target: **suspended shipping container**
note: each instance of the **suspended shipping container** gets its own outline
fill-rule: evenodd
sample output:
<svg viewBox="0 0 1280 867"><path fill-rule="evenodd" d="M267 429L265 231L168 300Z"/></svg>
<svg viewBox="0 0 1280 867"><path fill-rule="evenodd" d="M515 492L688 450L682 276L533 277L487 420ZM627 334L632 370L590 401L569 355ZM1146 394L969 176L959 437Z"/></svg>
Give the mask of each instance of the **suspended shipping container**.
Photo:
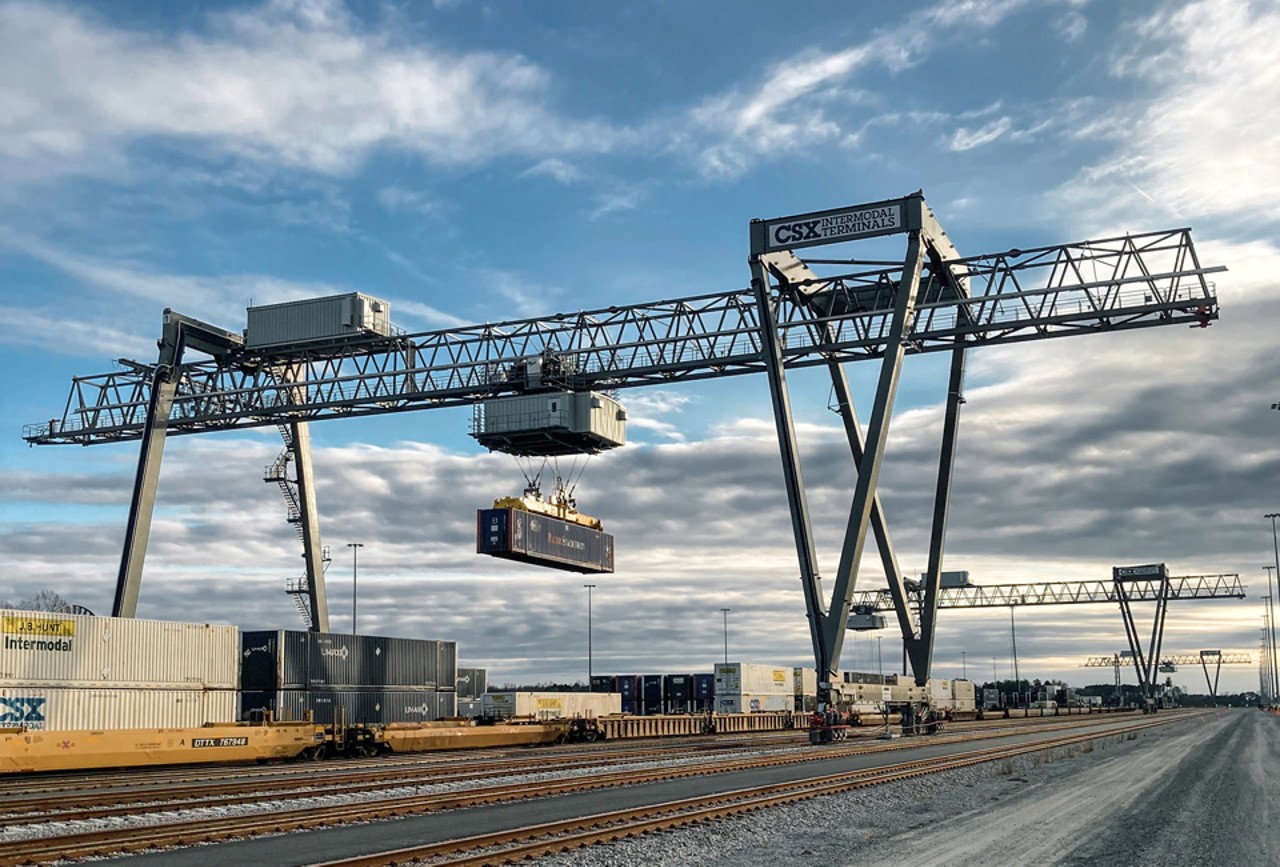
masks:
<svg viewBox="0 0 1280 867"><path fill-rule="evenodd" d="M31 684L68 687L213 688L235 689L239 671L239 630L234 626L9 610L0 611L0 686Z"/></svg>
<svg viewBox="0 0 1280 867"><path fill-rule="evenodd" d="M584 573L610 573L614 571L614 536L602 531L549 516L511 507L477 510L477 552L506 559Z"/></svg>
<svg viewBox="0 0 1280 867"><path fill-rule="evenodd" d="M22 727L41 730L105 730L110 729L199 727L209 722L233 722L236 716L236 691L232 689L160 689L21 686L0 688L0 727Z"/></svg>

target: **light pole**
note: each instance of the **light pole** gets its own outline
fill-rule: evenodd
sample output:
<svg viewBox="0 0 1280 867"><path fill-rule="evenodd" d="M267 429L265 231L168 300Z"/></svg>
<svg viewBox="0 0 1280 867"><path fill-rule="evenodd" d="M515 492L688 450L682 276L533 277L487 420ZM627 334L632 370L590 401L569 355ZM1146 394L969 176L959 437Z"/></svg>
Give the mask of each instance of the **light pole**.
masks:
<svg viewBox="0 0 1280 867"><path fill-rule="evenodd" d="M1015 607L1010 605L1011 625L1011 633L1014 675L1015 692L1017 696L1017 707L1021 707L1020 675L1018 669L1018 663L1016 643L1016 630Z"/></svg>
<svg viewBox="0 0 1280 867"><path fill-rule="evenodd" d="M590 692L593 678L593 660L592 637L592 590L598 585L592 584L583 584L584 588L588 590L588 685L588 690Z"/></svg>
<svg viewBox="0 0 1280 867"><path fill-rule="evenodd" d="M883 684L883 670L882 649L881 644L882 638L878 636L876 637L877 645L878 671L882 686Z"/></svg>
<svg viewBox="0 0 1280 867"><path fill-rule="evenodd" d="M1271 681L1271 691L1273 695L1280 694L1280 673L1277 672L1276 659L1275 614L1275 595L1271 594L1271 579L1277 567L1269 565L1262 566L1268 575L1268 587L1269 595L1263 598L1266 604L1265 618L1269 625L1266 638L1268 643L1268 663L1267 670L1268 676Z"/></svg>
<svg viewBox="0 0 1280 867"><path fill-rule="evenodd" d="M967 665L966 652L962 651L962 679L967 680Z"/></svg>
<svg viewBox="0 0 1280 867"><path fill-rule="evenodd" d="M363 543L346 543L352 549L353 557L353 583L352 606L352 635L356 634L357 610L357 590L358 568L358 549L364 547Z"/></svg>
<svg viewBox="0 0 1280 867"><path fill-rule="evenodd" d="M1277 591L1280 594L1280 540L1277 535L1277 518L1280 518L1280 512L1263 515L1271 520L1273 533L1273 544L1275 577L1278 584ZM1276 650L1275 621L1273 616L1271 620L1271 630L1270 634L1273 684L1277 689L1273 691L1273 695L1280 691L1280 673L1277 669ZM1268 591L1272 591L1269 580ZM1273 605L1277 594L1273 594Z"/></svg>
<svg viewBox="0 0 1280 867"><path fill-rule="evenodd" d="M993 673L993 686L999 687L998 685L997 658L994 656L992 657Z"/></svg>
<svg viewBox="0 0 1280 867"><path fill-rule="evenodd" d="M723 619L724 651L724 663L728 665L727 623L727 616L731 609L729 608L722 608L720 609Z"/></svg>

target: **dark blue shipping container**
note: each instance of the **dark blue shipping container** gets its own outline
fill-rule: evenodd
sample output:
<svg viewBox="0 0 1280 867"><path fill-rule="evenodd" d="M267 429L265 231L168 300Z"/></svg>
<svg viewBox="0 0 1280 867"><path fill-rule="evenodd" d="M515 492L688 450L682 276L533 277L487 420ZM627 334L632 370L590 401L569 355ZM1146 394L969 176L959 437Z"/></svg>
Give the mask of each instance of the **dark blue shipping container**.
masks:
<svg viewBox="0 0 1280 867"><path fill-rule="evenodd" d="M608 693L617 691L615 687L615 677L610 675L591 676L590 691L594 693Z"/></svg>
<svg viewBox="0 0 1280 867"><path fill-rule="evenodd" d="M614 571L614 539L610 534L548 516L511 508L477 510L477 553L583 573L610 573Z"/></svg>
<svg viewBox="0 0 1280 867"><path fill-rule="evenodd" d="M671 714L691 713L694 695L694 679L692 674L669 674L664 676L664 692L665 712Z"/></svg>
<svg viewBox="0 0 1280 867"><path fill-rule="evenodd" d="M641 680L641 688L640 703L643 715L656 715L664 713L663 684L664 676L660 674L642 675Z"/></svg>
<svg viewBox="0 0 1280 867"><path fill-rule="evenodd" d="M623 713L640 714L642 710L640 700L639 677L635 675L618 675L613 678L615 690L621 695L621 709Z"/></svg>
<svg viewBox="0 0 1280 867"><path fill-rule="evenodd" d="M383 724L397 722L419 722L437 720L456 715L456 694L452 692L389 690L350 690L313 689L309 690L247 691L240 693L240 719L256 721L269 711L278 720L305 720L311 714L315 723L327 725L342 721L348 724Z"/></svg>
<svg viewBox="0 0 1280 867"><path fill-rule="evenodd" d="M714 709L715 691L715 674L694 674L694 712L702 712Z"/></svg>
<svg viewBox="0 0 1280 867"><path fill-rule="evenodd" d="M442 641L286 630L242 632L241 637L241 688L250 691L302 689L311 687L334 688L363 688L442 689L452 688L456 679L456 643Z"/></svg>

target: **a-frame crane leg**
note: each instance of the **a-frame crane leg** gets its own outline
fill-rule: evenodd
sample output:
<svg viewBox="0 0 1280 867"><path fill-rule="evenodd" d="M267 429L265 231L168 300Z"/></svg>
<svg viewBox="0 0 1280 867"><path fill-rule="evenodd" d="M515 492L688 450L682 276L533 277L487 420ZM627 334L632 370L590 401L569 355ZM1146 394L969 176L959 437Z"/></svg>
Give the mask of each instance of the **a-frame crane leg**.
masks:
<svg viewBox="0 0 1280 867"><path fill-rule="evenodd" d="M905 639L914 634L914 624L900 568L884 516L878 492L874 492L871 506L870 525L876 541L900 629ZM839 414L843 422L853 461L857 466L861 464L865 451L862 431L853 402L847 377L841 364L832 360L828 365Z"/></svg>
<svg viewBox="0 0 1280 867"><path fill-rule="evenodd" d="M152 520L169 419L177 392L180 366L185 346L185 329L180 322L166 320L161 343L159 360L152 383L127 523L112 610L113 617L135 617L143 568Z"/></svg>
<svg viewBox="0 0 1280 867"><path fill-rule="evenodd" d="M752 284L757 303L762 356L766 367L780 449L785 488L791 515L818 679L818 701L824 705L829 698L829 684L835 668L833 659L827 655L823 639L823 625L826 619L815 547L799 459L799 454L781 350L777 334L777 320L770 295L768 278L763 265L758 259L752 262Z"/></svg>
<svg viewBox="0 0 1280 867"><path fill-rule="evenodd" d="M916 683L921 686L927 683L930 673L938 603L941 590L941 570L957 441L960 408L963 403L963 382L965 367L965 348L958 348L952 352L952 357L940 453L939 470L936 487L928 564L920 616L921 620L919 636L905 641L905 649L910 659Z"/></svg>
<svg viewBox="0 0 1280 867"><path fill-rule="evenodd" d="M1210 694L1213 705L1216 706L1217 692L1222 662L1221 654L1216 654L1216 666L1212 680L1210 676L1205 652L1201 652L1200 659L1206 679L1206 684Z"/></svg>
<svg viewBox="0 0 1280 867"><path fill-rule="evenodd" d="M863 457L859 464L856 485L828 616L823 623L824 656L837 664L843 645L859 562L865 545L866 533L875 496L893 407L905 352L905 340L913 322L923 263L924 247L920 230L912 230L908 236L908 247L886 344L872 413L867 430Z"/></svg>
<svg viewBox="0 0 1280 867"><path fill-rule="evenodd" d="M1148 669L1134 619L1132 608L1124 582L1115 578L1115 585L1118 599L1126 632L1126 636L1133 659L1141 693L1144 699L1149 697Z"/></svg>
<svg viewBox="0 0 1280 867"><path fill-rule="evenodd" d="M309 430L307 422L290 422L290 443L297 480L300 525L304 550L303 554L308 585L308 598L311 616L310 631L329 632L329 624L321 542L319 528Z"/></svg>

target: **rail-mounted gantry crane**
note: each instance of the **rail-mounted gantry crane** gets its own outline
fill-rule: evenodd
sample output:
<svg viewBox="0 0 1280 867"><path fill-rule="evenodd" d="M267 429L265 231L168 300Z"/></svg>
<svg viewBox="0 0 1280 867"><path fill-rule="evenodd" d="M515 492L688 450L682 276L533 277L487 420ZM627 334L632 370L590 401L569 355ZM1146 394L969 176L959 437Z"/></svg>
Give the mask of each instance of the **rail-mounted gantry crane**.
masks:
<svg viewBox="0 0 1280 867"><path fill-rule="evenodd" d="M1211 699L1216 702L1222 665L1253 664L1250 654L1224 653L1219 649L1199 651L1197 655L1189 653L1168 655L1159 657L1158 672L1171 674L1179 666L1200 664L1204 673ZM1110 667L1114 669L1115 685L1118 692L1120 685L1121 669L1131 661L1135 666L1144 698L1149 698L1155 674L1155 666L1145 665L1129 651L1108 656L1089 657L1082 667ZM1211 677L1209 668L1212 664L1214 670Z"/></svg>
<svg viewBox="0 0 1280 867"><path fill-rule="evenodd" d="M142 441L113 611L118 617L134 614L165 437L281 424L289 429L301 489L311 474L306 425L313 421L465 405L526 391L528 384L509 372L526 367L553 368L569 391L613 390L760 372L768 377L821 694L838 664L867 531L874 536L908 655L918 683L929 675L966 357L969 349L1073 335L1112 333L1159 326L1208 326L1219 314L1209 275L1225 268L1201 266L1186 228L966 256L958 252L919 192L901 198L750 223L750 287L647 303L412 334L353 334L326 345L246 346L242 335L166 310L157 362L124 361L116 372L76 378L61 416L23 430L28 443L95 443ZM950 364L926 578L918 609L911 609L876 487L905 355L947 352ZM828 369L858 475L829 603L823 593L786 379L788 371L808 366ZM875 398L865 432L854 409L843 364L860 360L880 360ZM310 539L307 566L313 629L327 628L319 538ZM848 251L863 241L905 235L906 251L901 261L861 261ZM832 247L830 257L801 259L796 251ZM314 519L314 502L304 495L299 501ZM187 360L187 350L203 352L208 359Z"/></svg>

